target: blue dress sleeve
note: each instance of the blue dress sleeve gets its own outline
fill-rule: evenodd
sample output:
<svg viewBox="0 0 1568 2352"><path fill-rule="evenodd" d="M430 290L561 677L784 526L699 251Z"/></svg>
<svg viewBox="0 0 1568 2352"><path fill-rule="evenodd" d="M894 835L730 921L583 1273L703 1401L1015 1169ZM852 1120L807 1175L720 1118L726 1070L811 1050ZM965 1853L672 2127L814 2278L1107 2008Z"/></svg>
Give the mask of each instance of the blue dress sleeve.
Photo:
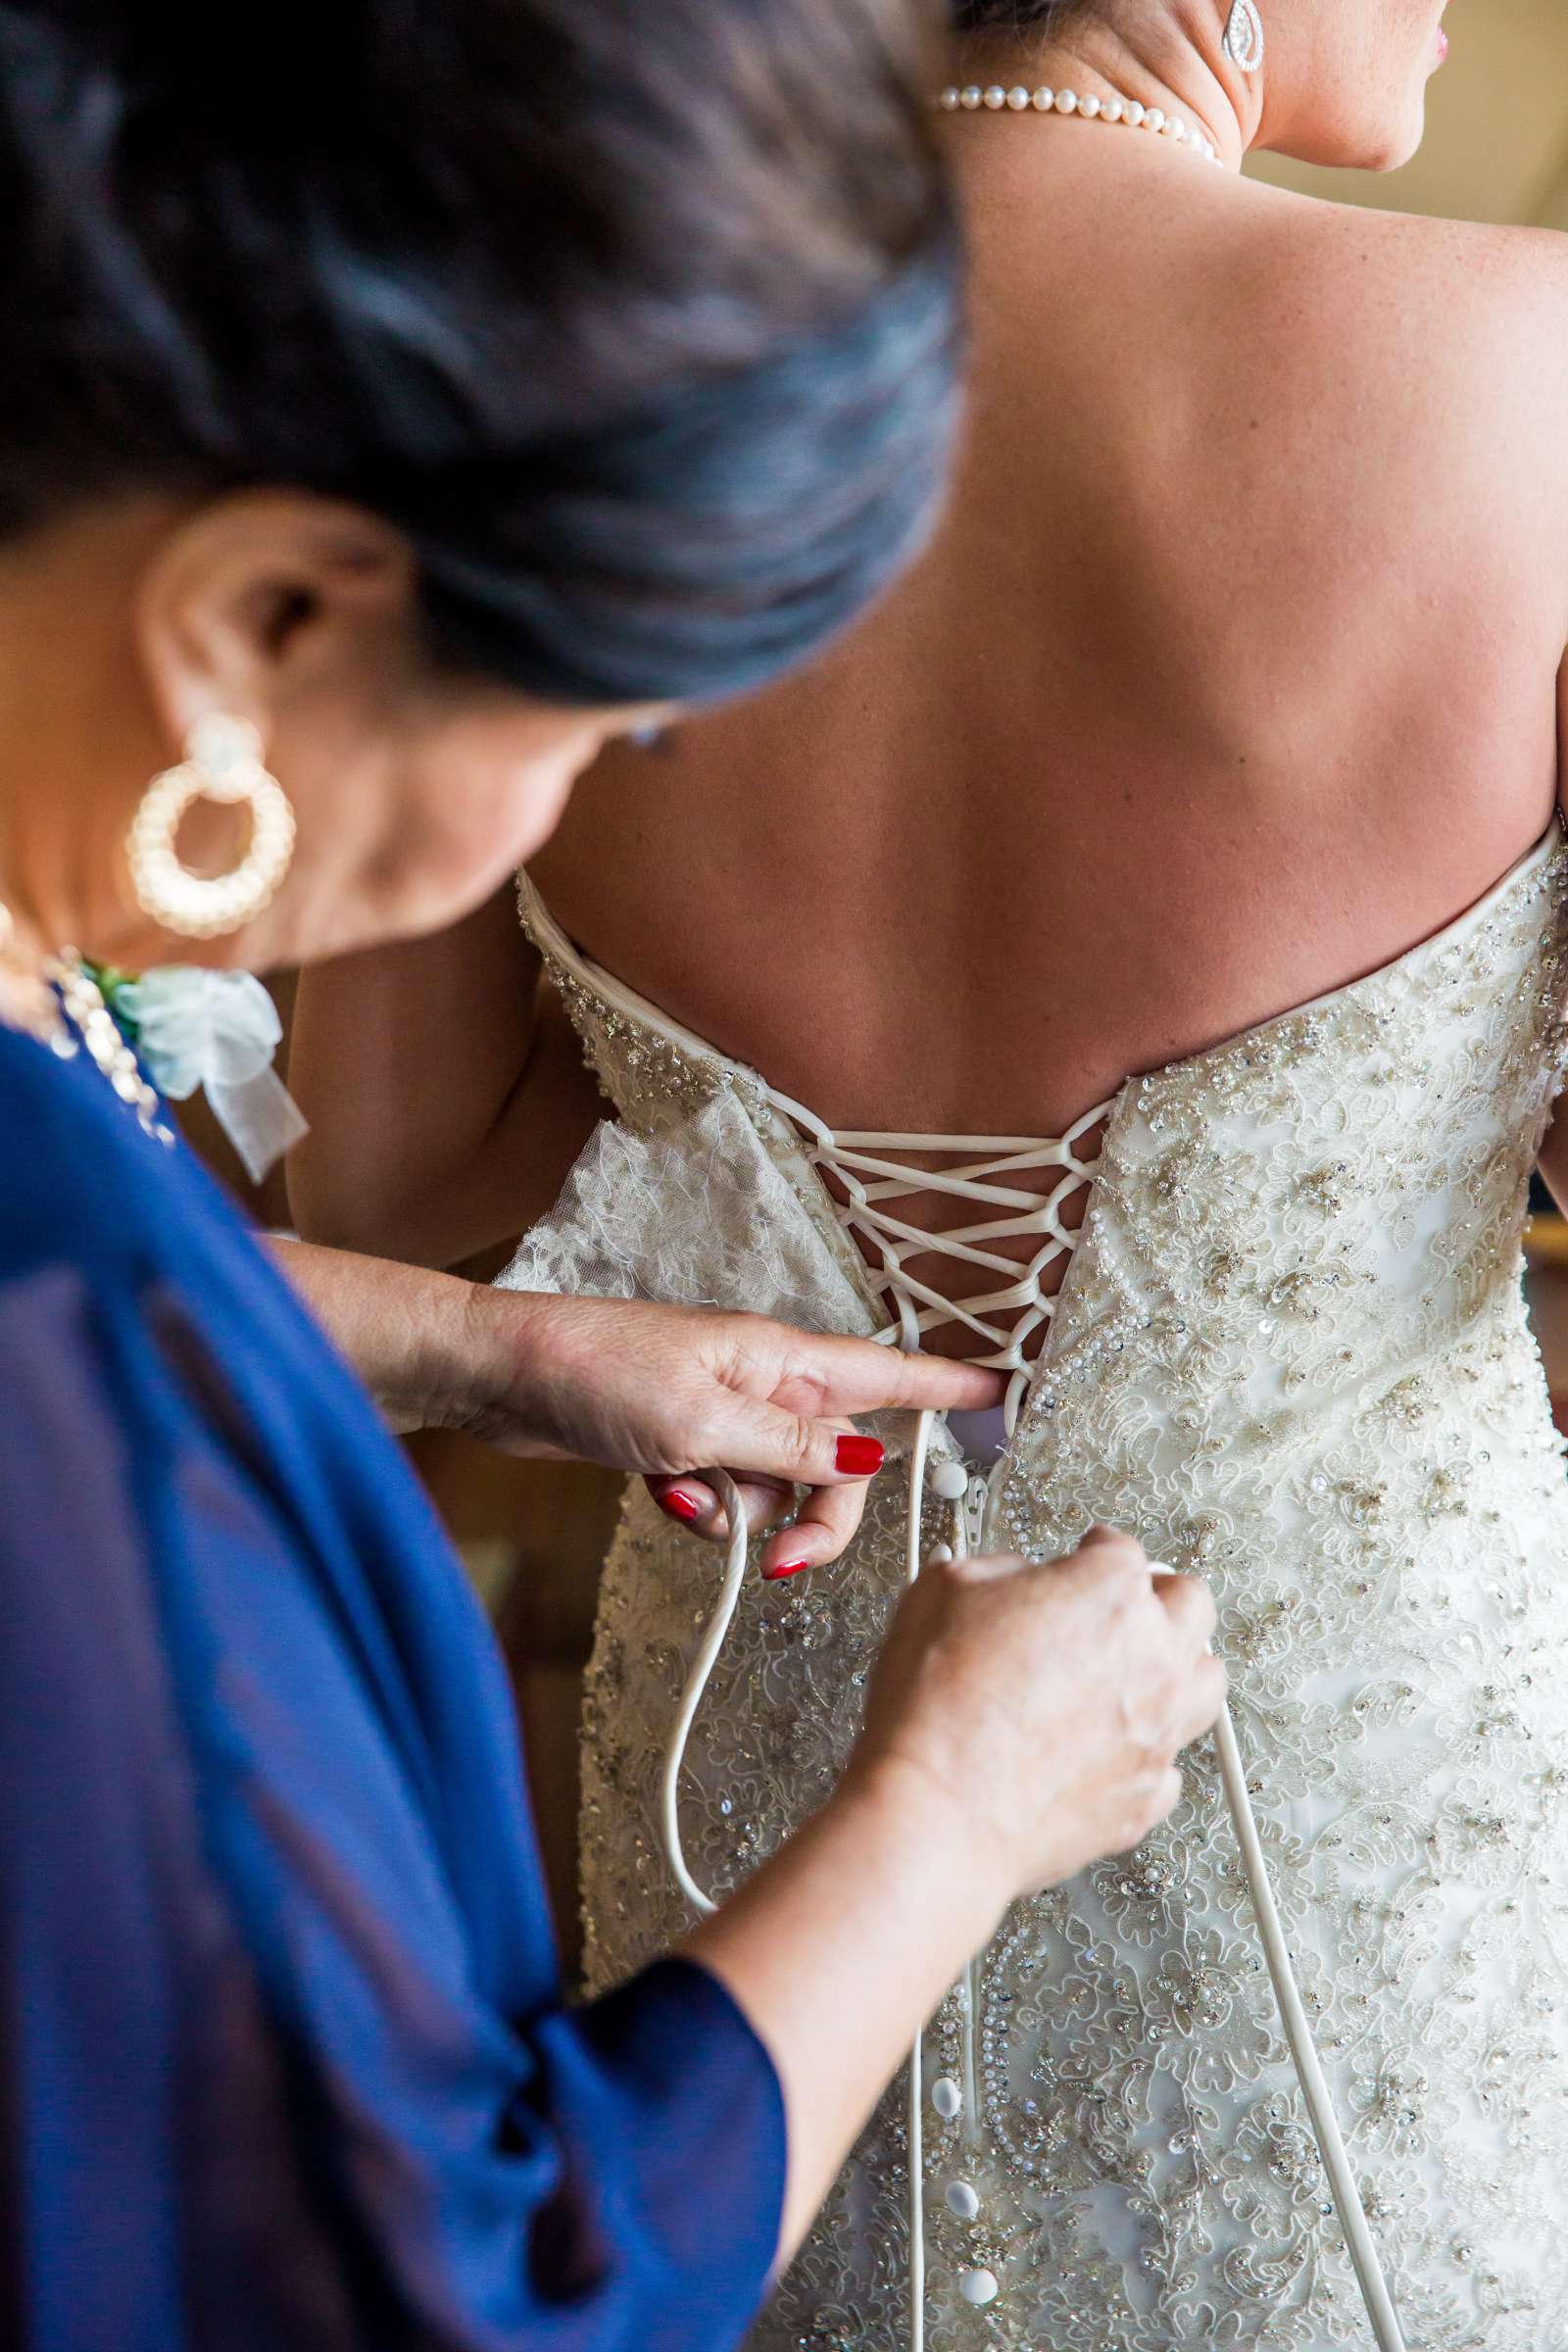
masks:
<svg viewBox="0 0 1568 2352"><path fill-rule="evenodd" d="M0 1285L0 2340L42 2352L732 2352L766 2291L783 2191L784 2121L772 2063L723 1987L692 1964L663 1962L606 1999L573 2010L562 1997L489 1637L458 1586L423 1560L413 1586L383 1560L362 1592L258 1451L167 1334L150 1344L146 1304L107 1299L68 1265Z"/></svg>

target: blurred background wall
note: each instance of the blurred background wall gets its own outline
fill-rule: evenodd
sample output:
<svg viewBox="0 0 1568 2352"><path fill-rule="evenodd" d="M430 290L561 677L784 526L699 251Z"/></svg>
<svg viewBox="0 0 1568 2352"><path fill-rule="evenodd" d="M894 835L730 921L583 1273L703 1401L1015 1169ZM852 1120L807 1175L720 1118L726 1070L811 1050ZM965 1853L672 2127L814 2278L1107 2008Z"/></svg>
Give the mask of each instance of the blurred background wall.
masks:
<svg viewBox="0 0 1568 2352"><path fill-rule="evenodd" d="M1249 167L1260 177L1342 201L1490 222L1514 222L1568 230L1568 0L1453 0L1446 21L1452 46L1450 60L1432 81L1427 143L1418 157L1398 172L1373 178L1353 173L1313 172L1269 156ZM1361 0L1330 0L1330 4L1354 10Z"/></svg>

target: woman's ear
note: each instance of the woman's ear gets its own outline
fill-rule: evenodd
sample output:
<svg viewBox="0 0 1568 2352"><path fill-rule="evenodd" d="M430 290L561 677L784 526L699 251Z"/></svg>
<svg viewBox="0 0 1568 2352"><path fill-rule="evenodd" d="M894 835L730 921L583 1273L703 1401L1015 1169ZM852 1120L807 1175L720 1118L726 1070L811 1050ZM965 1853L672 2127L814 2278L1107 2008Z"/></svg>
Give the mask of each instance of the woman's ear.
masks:
<svg viewBox="0 0 1568 2352"><path fill-rule="evenodd" d="M269 742L282 709L302 696L376 702L408 681L417 662L416 576L412 548L392 527L360 509L299 493L260 490L208 501L177 520L146 565L136 593L134 627L152 700L175 747L204 712L220 710L250 719Z"/></svg>

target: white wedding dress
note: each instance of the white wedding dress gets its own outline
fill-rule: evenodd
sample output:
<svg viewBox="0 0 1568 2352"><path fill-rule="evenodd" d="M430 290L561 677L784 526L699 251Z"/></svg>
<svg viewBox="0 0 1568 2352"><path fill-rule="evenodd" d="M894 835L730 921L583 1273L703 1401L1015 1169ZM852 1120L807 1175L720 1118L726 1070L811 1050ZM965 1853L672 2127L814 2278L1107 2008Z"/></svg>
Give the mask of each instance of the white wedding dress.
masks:
<svg viewBox="0 0 1568 2352"><path fill-rule="evenodd" d="M1521 1297L1520 1236L1529 1173L1565 1062L1568 854L1559 827L1469 915L1370 978L1126 1087L1061 1148L1005 1138L951 1146L961 1193L1041 1236L1036 1270L1068 1259L1055 1300L1003 1288L1037 1343L1005 1451L972 1471L959 1509L974 1542L1051 1556L1100 1519L1134 1531L1155 1556L1209 1580L1267 1867L1354 2172L1411 2352L1564 2352L1568 2345L1568 1483ZM1373 2341L1287 2053L1210 1746L1193 1754L1178 1814L1138 1851L1016 1909L924 2037L925 2324L932 2352L1317 2352ZM526 1241L507 1281L716 1302L860 1333L946 1319L942 1293L902 1286L893 1140L837 1137L576 955L524 881L521 906L619 1118L601 1129L555 1218ZM695 1726L681 1782L680 1833L699 1882L733 1887L826 1794L855 1732L860 1690L905 1575L906 1494L890 1466L841 1565L780 1588L749 1578ZM660 1774L681 1691L722 1571L631 1484L606 1576L585 1723L584 1899L593 1984L622 1977L691 1924L660 1834ZM761 2352L893 2352L909 2338L904 2094L890 2092L754 2340ZM953 1513L927 1487L923 1542L944 1536ZM888 1246L874 1276L850 1227ZM1086 1190L1089 1212L1075 1234L1059 1211ZM957 1250L985 1260L984 1218ZM881 1431L908 1457L907 1422Z"/></svg>

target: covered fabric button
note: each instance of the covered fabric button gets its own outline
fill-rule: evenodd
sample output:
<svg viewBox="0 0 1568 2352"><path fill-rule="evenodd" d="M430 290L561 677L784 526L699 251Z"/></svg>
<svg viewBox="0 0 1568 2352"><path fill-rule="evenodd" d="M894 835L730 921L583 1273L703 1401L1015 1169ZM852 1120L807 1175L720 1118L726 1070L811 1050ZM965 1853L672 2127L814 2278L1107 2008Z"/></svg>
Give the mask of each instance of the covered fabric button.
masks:
<svg viewBox="0 0 1568 2352"><path fill-rule="evenodd" d="M945 2120L954 2120L961 2112L962 2098L958 2086L951 2078L941 2077L934 2082L931 2091L931 2102L938 2115Z"/></svg>
<svg viewBox="0 0 1568 2352"><path fill-rule="evenodd" d="M928 1475L928 1482L933 1492L943 1500L956 1501L962 1498L968 1488L968 1474L960 1462L951 1459L939 1459L931 1465Z"/></svg>
<svg viewBox="0 0 1568 2352"><path fill-rule="evenodd" d="M955 2216L963 2221L973 2221L980 2211L980 2201L977 2193L971 2184L964 2180L956 2180L948 2183L945 2194L948 2206Z"/></svg>
<svg viewBox="0 0 1568 2352"><path fill-rule="evenodd" d="M987 2269L964 2270L959 2276L958 2284L960 2294L966 2302L975 2307L984 2307L994 2301L1000 2291L1000 2284L994 2273Z"/></svg>

